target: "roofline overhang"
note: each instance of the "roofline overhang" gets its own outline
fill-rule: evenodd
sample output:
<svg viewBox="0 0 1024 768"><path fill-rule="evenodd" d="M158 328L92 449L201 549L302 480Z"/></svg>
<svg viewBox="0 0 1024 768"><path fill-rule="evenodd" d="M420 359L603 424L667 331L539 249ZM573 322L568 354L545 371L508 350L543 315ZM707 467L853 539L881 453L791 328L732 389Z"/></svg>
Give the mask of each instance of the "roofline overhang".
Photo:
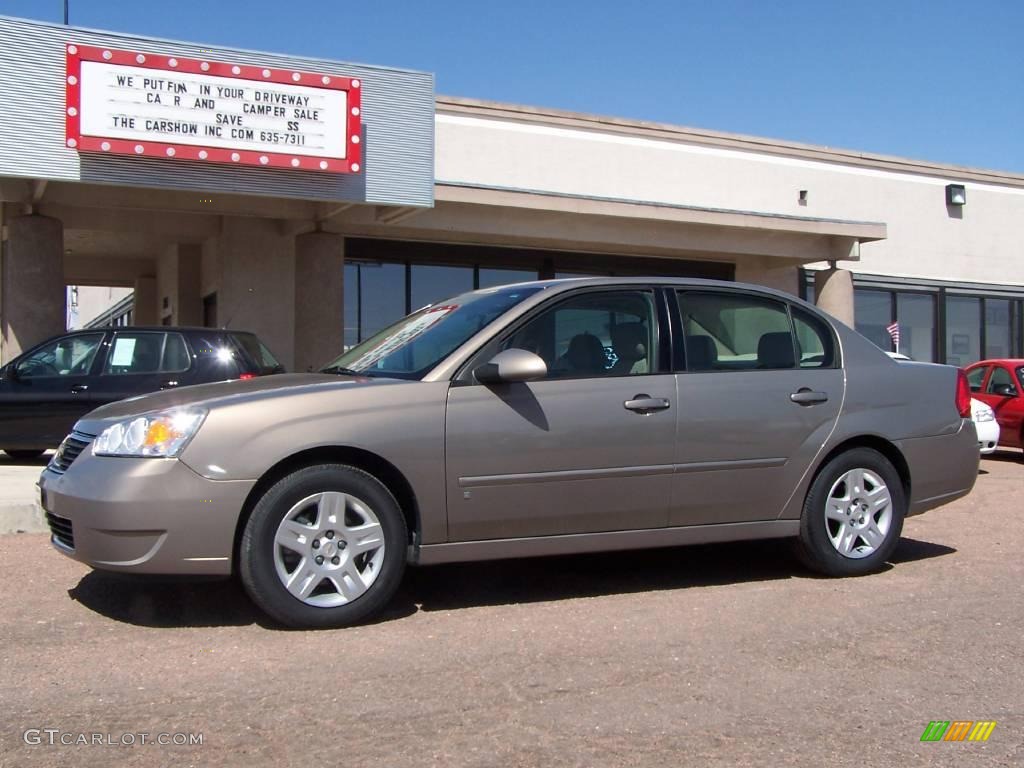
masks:
<svg viewBox="0 0 1024 768"><path fill-rule="evenodd" d="M888 236L886 223L795 216L783 214L713 208L560 193L545 191L438 181L435 185L435 201L626 218L770 232L848 238L861 243L882 240Z"/></svg>

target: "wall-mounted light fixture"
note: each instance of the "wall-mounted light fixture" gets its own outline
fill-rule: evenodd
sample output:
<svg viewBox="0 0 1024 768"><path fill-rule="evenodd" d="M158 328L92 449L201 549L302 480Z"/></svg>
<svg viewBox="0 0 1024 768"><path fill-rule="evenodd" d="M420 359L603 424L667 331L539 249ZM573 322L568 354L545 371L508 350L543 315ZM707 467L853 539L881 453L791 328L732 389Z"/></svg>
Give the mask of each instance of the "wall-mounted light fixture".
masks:
<svg viewBox="0 0 1024 768"><path fill-rule="evenodd" d="M960 207L966 205L967 199L965 186L961 184L948 184L945 189L946 191L946 205Z"/></svg>

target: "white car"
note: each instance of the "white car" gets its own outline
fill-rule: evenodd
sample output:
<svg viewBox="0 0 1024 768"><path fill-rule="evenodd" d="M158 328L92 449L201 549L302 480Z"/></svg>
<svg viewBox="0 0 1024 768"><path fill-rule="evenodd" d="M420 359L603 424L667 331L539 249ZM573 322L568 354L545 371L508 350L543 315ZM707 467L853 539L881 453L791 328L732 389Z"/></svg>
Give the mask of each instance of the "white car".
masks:
<svg viewBox="0 0 1024 768"><path fill-rule="evenodd" d="M975 424L980 452L982 454L992 454L996 449L1000 434L1000 428L992 408L988 405L972 397L971 404L972 420Z"/></svg>

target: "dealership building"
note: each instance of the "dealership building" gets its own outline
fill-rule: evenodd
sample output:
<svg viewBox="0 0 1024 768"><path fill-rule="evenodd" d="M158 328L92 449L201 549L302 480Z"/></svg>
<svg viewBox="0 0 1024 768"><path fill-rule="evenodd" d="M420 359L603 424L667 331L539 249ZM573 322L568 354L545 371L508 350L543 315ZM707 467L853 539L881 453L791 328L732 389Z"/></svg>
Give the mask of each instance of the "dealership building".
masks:
<svg viewBox="0 0 1024 768"><path fill-rule="evenodd" d="M900 350L916 358L962 365L984 357L1024 355L1024 176L662 124L438 96L430 73L200 45L0 17L0 196L3 238L0 271L0 361L66 328L72 286L105 286L133 291L106 319L115 323L224 326L255 331L291 370L316 367L411 310L465 290L530 279L583 275L671 275L744 281L772 286L804 297L853 325L882 347L892 348L888 327L899 323Z"/></svg>

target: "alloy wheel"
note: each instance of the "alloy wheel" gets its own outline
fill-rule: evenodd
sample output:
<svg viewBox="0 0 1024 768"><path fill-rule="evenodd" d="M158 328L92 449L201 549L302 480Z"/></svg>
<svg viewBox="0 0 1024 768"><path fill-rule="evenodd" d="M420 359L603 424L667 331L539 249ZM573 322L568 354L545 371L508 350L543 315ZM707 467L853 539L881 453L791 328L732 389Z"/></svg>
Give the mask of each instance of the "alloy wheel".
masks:
<svg viewBox="0 0 1024 768"><path fill-rule="evenodd" d="M892 499L889 489L879 475L867 469L855 468L844 473L833 483L827 498L824 513L826 531L833 546L844 558L859 559L871 555L886 541L892 522Z"/></svg>
<svg viewBox="0 0 1024 768"><path fill-rule="evenodd" d="M350 603L366 593L380 574L385 554L384 532L380 522L369 505L353 495L329 490L309 496L296 503L286 514L279 525L274 540L274 564L277 575L285 589L295 598L313 607L330 608Z"/></svg>

